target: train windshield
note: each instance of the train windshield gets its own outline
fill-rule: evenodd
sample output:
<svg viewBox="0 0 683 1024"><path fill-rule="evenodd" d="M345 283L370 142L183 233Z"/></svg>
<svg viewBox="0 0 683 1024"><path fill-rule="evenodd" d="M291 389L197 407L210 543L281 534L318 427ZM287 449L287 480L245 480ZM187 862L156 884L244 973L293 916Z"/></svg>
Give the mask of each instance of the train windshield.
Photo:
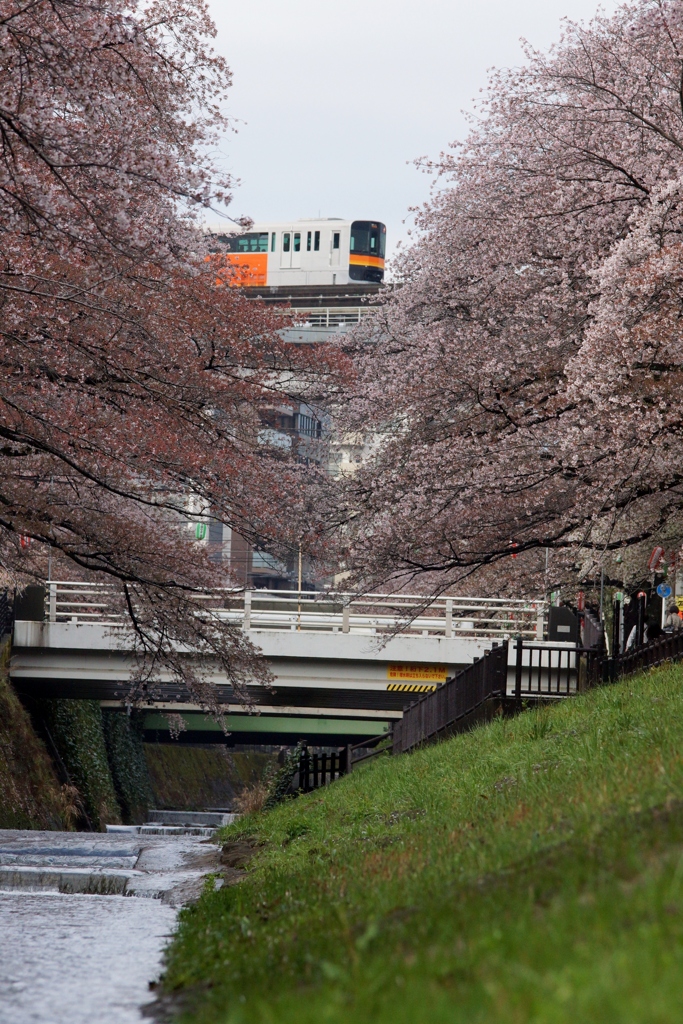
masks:
<svg viewBox="0 0 683 1024"><path fill-rule="evenodd" d="M269 237L267 232L251 232L246 234L227 236L223 236L220 240L226 242L227 252L242 253L266 253L268 250L268 239Z"/></svg>
<svg viewBox="0 0 683 1024"><path fill-rule="evenodd" d="M383 259L385 255L386 229L382 223L358 221L352 223L351 230L350 251L354 253L379 257Z"/></svg>

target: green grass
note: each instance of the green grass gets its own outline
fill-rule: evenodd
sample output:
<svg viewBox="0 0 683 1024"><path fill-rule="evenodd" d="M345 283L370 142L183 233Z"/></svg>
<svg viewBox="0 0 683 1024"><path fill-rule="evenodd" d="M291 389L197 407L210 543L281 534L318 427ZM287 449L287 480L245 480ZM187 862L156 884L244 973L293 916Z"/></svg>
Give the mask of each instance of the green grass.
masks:
<svg viewBox="0 0 683 1024"><path fill-rule="evenodd" d="M239 884L206 893L196 907L183 912L178 934L169 951L165 989L178 995L188 1021L242 1024L345 1022L384 1024L484 1022L653 1023L683 1020L683 670L673 667L488 726L410 755L374 761L327 789L242 821L225 832L225 839L245 837L260 845L246 878Z"/></svg>

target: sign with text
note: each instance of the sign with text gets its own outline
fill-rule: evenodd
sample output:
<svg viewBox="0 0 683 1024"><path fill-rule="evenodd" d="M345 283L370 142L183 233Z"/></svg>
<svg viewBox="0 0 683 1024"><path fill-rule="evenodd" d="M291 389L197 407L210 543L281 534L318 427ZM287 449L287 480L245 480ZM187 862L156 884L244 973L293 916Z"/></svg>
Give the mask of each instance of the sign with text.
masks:
<svg viewBox="0 0 683 1024"><path fill-rule="evenodd" d="M392 680L401 681L399 680L438 683L446 682L447 672L446 666L440 665L408 664L389 664L387 670L387 679Z"/></svg>

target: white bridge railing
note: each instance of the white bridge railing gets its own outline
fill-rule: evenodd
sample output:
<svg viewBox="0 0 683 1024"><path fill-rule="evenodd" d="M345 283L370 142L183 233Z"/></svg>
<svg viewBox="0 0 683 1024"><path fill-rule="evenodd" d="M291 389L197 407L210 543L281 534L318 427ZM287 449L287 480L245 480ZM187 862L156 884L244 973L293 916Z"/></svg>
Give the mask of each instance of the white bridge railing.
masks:
<svg viewBox="0 0 683 1024"><path fill-rule="evenodd" d="M501 639L513 636L542 640L547 620L547 605L543 600L531 601L508 599L447 596L436 598L405 594L380 594L326 593L302 591L236 590L226 588L197 596L197 602L219 617L249 630L273 630L365 634L388 634L398 631L410 635L453 637L488 637ZM110 584L52 581L45 585L45 619L51 622L93 623L122 626L125 618L114 599L114 588Z"/></svg>

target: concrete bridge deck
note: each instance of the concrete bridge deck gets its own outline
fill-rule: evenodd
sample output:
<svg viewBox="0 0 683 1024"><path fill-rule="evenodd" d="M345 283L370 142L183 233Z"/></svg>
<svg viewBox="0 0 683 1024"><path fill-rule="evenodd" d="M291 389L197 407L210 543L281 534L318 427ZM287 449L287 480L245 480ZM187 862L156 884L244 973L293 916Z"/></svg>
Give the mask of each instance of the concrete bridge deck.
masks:
<svg viewBox="0 0 683 1024"><path fill-rule="evenodd" d="M520 634L531 640L543 637L546 610L544 604L500 599L446 597L430 602L412 595L325 595L302 593L224 591L222 607L211 611L244 629L269 662L276 682L271 690L255 685L249 691L259 716L248 716L219 668L190 651L186 657L201 660L206 675L216 687L227 714L229 728L258 742L272 742L272 737L307 731L334 741L340 736L378 735L402 714L403 706L487 652L496 640ZM51 583L46 586L43 617L15 622L10 673L15 686L23 695L97 699L107 706L125 706L135 664L132 638L121 618L114 615L106 587L71 583ZM159 711L173 711L187 716L190 732L214 733L218 727L202 714L190 694L162 672L157 688L159 700L150 705L149 730L164 728Z"/></svg>

